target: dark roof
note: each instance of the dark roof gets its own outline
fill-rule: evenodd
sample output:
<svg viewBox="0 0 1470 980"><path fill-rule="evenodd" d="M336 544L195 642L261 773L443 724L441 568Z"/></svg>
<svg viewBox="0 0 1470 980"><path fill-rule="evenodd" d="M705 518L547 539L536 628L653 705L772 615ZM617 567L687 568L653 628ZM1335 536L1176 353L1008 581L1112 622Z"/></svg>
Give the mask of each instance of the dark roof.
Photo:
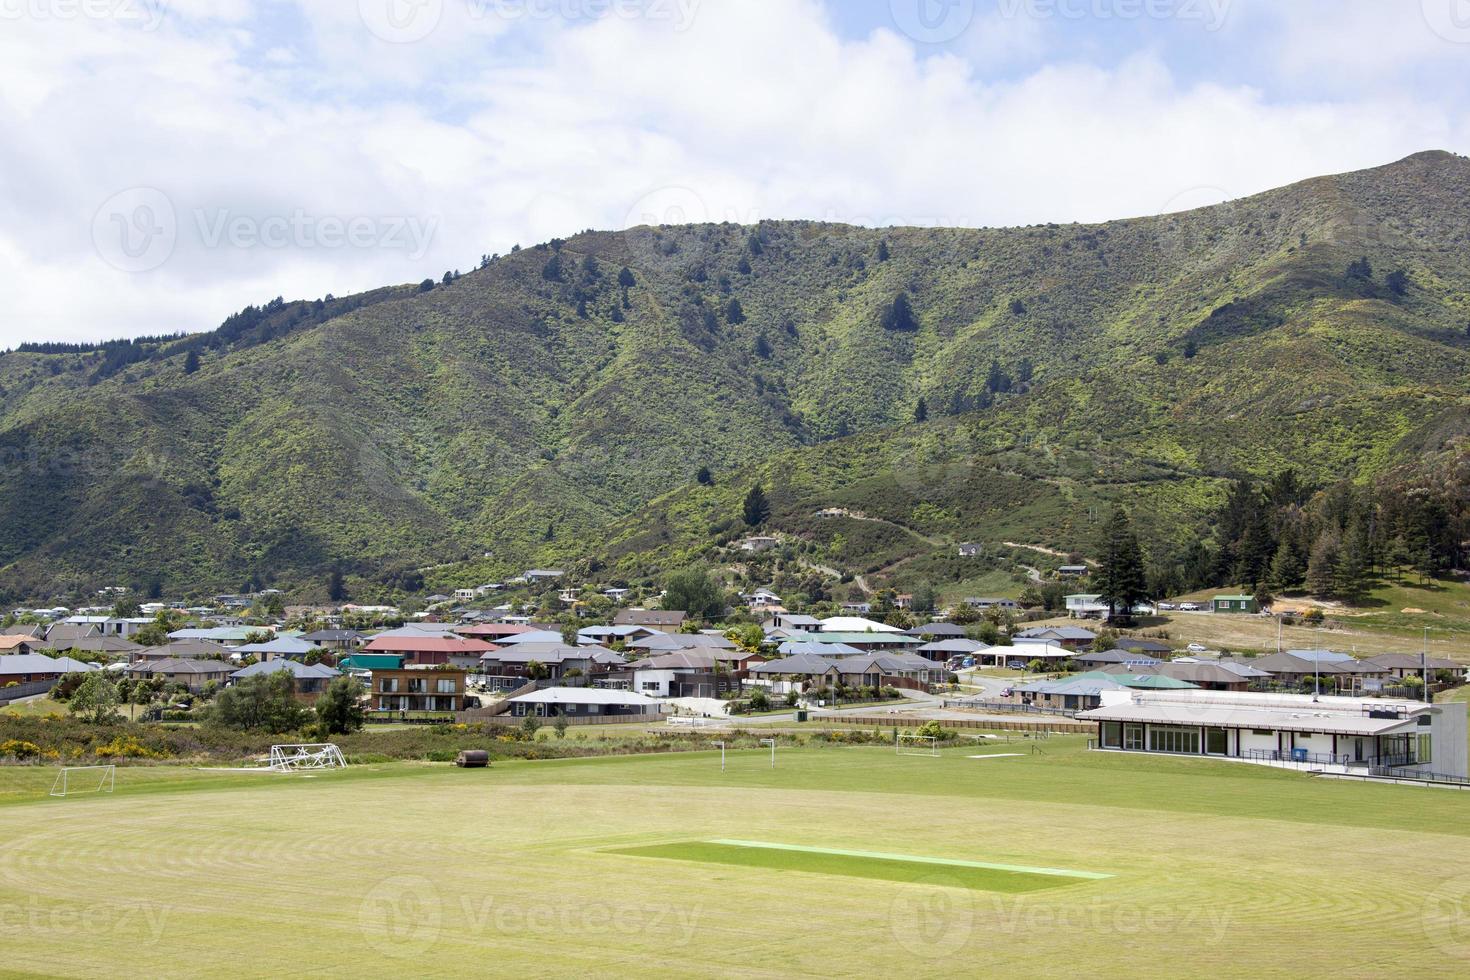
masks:
<svg viewBox="0 0 1470 980"><path fill-rule="evenodd" d="M1137 637L1120 637L1116 642L1116 648L1124 650L1166 654L1172 652L1172 648L1167 644L1161 641Z"/></svg>
<svg viewBox="0 0 1470 980"><path fill-rule="evenodd" d="M230 665L217 661L208 660L171 658L157 661L137 663L128 669L134 672L140 672L170 674L196 674L229 673L233 669Z"/></svg>
<svg viewBox="0 0 1470 980"><path fill-rule="evenodd" d="M362 638L366 635L356 630L346 629L322 629L301 635L298 639L311 643L332 642L338 642Z"/></svg>
<svg viewBox="0 0 1470 980"><path fill-rule="evenodd" d="M1158 664L1162 661L1135 650L1123 649L1115 649L1107 651L1081 653L1074 657L1075 662L1083 663L1112 664L1130 664L1152 666Z"/></svg>
<svg viewBox="0 0 1470 980"><path fill-rule="evenodd" d="M613 621L614 625L633 625L663 627L679 627L687 617L687 612L675 610L649 610L621 609L616 613Z"/></svg>
<svg viewBox="0 0 1470 980"><path fill-rule="evenodd" d="M307 664L284 658L279 658L271 661L260 662L233 672L231 677L240 678L285 671L291 673L296 678L332 678L340 675L340 671L324 664Z"/></svg>
<svg viewBox="0 0 1470 980"><path fill-rule="evenodd" d="M938 622L934 622L906 630L909 634L917 636L963 637L967 634L965 628L955 624Z"/></svg>

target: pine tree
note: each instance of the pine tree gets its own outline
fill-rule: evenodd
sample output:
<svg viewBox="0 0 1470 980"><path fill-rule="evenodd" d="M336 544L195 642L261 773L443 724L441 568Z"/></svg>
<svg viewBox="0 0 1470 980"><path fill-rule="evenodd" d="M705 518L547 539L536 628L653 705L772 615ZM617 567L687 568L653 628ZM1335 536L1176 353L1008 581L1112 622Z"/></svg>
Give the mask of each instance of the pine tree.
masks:
<svg viewBox="0 0 1470 980"><path fill-rule="evenodd" d="M701 466L696 475L696 480L699 485L710 486L714 483L711 471L707 466Z"/></svg>
<svg viewBox="0 0 1470 980"><path fill-rule="evenodd" d="M1344 601L1354 605L1360 604L1367 593L1369 585L1369 572L1371 565L1371 551L1366 525L1361 519L1355 519L1344 538L1338 554L1333 576L1336 594L1342 597Z"/></svg>
<svg viewBox="0 0 1470 980"><path fill-rule="evenodd" d="M1305 572L1300 552L1292 535L1288 533L1283 535L1270 564L1267 581L1271 589L1279 594L1300 586Z"/></svg>
<svg viewBox="0 0 1470 980"><path fill-rule="evenodd" d="M1315 597L1325 597L1333 595L1336 587L1336 573L1341 543L1340 536L1335 528L1329 528L1319 535L1311 550L1306 575L1306 585L1309 592Z"/></svg>
<svg viewBox="0 0 1470 980"><path fill-rule="evenodd" d="M1146 598L1146 574L1142 551L1126 510L1118 506L1113 511L1105 527L1101 549L1102 559L1097 581L1101 601L1108 603L1111 620L1120 616L1125 620L1131 617L1133 607Z"/></svg>
<svg viewBox="0 0 1470 980"><path fill-rule="evenodd" d="M740 303L738 299L731 298L726 310L726 318L728 323L732 325L737 325L745 322L746 318Z"/></svg>
<svg viewBox="0 0 1470 980"><path fill-rule="evenodd" d="M881 262L886 261L890 258L890 252L886 240L880 240L877 251L877 260Z"/></svg>
<svg viewBox="0 0 1470 980"><path fill-rule="evenodd" d="M343 601L348 597L343 574L340 568L334 567L329 574L328 583L328 601L337 602Z"/></svg>
<svg viewBox="0 0 1470 980"><path fill-rule="evenodd" d="M917 402L914 413L914 422L923 422L927 420L928 416L928 411L925 399L921 396Z"/></svg>
<svg viewBox="0 0 1470 980"><path fill-rule="evenodd" d="M743 519L748 526L757 527L764 523L770 516L770 506L761 484L756 484L750 490L745 498L743 505Z"/></svg>
<svg viewBox="0 0 1470 980"><path fill-rule="evenodd" d="M191 349L186 356L183 370L185 374L190 374L194 373L199 369L200 363L200 359L197 351Z"/></svg>

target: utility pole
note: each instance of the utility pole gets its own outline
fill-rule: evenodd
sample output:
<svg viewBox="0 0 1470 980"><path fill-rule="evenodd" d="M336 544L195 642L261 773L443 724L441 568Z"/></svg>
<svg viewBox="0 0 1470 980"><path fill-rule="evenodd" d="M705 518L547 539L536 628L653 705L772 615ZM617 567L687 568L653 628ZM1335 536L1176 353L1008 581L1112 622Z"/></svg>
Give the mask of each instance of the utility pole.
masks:
<svg viewBox="0 0 1470 980"><path fill-rule="evenodd" d="M1426 703L1432 703L1432 698L1429 687L1429 677L1427 665L1427 654L1428 636L1429 628L1426 626L1423 631L1423 643L1421 647L1421 673L1423 685L1423 698Z"/></svg>

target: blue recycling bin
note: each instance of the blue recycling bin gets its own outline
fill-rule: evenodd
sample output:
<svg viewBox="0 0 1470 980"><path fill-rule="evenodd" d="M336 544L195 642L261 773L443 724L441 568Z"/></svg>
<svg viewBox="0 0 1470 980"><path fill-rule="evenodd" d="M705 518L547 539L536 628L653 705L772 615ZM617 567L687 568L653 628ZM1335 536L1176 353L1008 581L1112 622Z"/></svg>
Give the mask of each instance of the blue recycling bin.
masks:
<svg viewBox="0 0 1470 980"><path fill-rule="evenodd" d="M1302 748L1293 748L1291 751L1291 756L1293 761L1302 762L1306 762L1308 758L1308 753L1306 749Z"/></svg>

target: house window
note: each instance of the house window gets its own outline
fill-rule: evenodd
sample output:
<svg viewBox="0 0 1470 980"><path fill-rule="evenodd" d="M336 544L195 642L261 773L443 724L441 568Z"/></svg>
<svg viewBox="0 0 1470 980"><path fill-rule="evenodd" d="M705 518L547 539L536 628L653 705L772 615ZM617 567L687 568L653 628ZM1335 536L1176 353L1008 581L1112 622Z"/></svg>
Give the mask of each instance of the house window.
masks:
<svg viewBox="0 0 1470 980"><path fill-rule="evenodd" d="M1417 735L1416 754L1415 759L1416 763L1421 764L1432 762L1432 736L1427 733Z"/></svg>
<svg viewBox="0 0 1470 980"><path fill-rule="evenodd" d="M1184 754L1200 754L1200 734L1197 728L1180 728L1165 726L1151 726L1149 730L1149 747L1151 751Z"/></svg>
<svg viewBox="0 0 1470 980"><path fill-rule="evenodd" d="M426 693L426 683L424 679L420 678L412 678L408 680L407 689L408 693L412 693L421 694Z"/></svg>
<svg viewBox="0 0 1470 980"><path fill-rule="evenodd" d="M1276 735L1275 730L1263 729L1253 729L1253 734L1257 736L1262 736L1271 737Z"/></svg>
<svg viewBox="0 0 1470 980"><path fill-rule="evenodd" d="M1114 722L1104 722L1101 727L1101 745L1106 748L1120 748L1122 743L1122 727L1120 723Z"/></svg>
<svg viewBox="0 0 1470 980"><path fill-rule="evenodd" d="M456 693L456 682L452 679L438 679L436 689L439 694L452 694Z"/></svg>
<svg viewBox="0 0 1470 980"><path fill-rule="evenodd" d="M641 689L646 691L659 689L659 683L656 681L644 681L641 685Z"/></svg>
<svg viewBox="0 0 1470 980"><path fill-rule="evenodd" d="M381 691L387 693L396 693L398 690L398 680L395 678L384 678L381 682Z"/></svg>
<svg viewBox="0 0 1470 980"><path fill-rule="evenodd" d="M1227 730L1223 728L1206 728L1205 750L1207 754L1224 756L1228 754L1229 739Z"/></svg>

